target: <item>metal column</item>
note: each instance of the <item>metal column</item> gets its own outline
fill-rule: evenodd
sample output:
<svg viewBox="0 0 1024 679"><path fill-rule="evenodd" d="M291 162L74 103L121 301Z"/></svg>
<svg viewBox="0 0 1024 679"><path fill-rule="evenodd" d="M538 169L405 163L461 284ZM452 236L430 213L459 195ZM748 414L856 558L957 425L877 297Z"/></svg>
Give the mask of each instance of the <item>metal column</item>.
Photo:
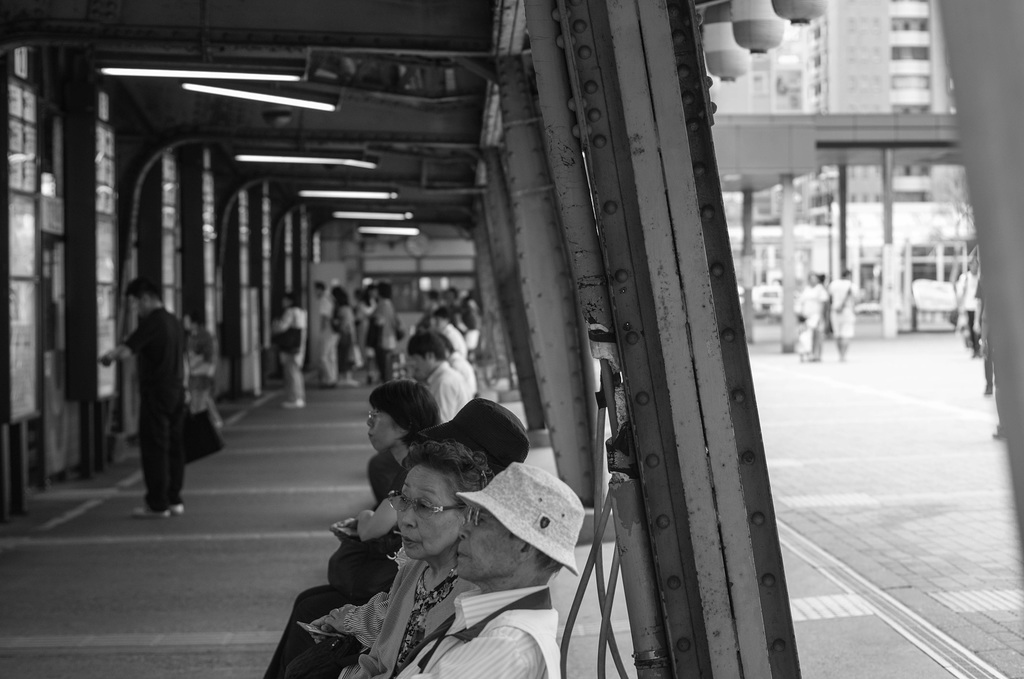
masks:
<svg viewBox="0 0 1024 679"><path fill-rule="evenodd" d="M742 274L741 283L744 289L744 293L742 301L745 326L747 330L747 343L753 343L754 337L755 310L753 300L753 288L755 284L754 273L753 216L754 201L753 190L748 188L742 191L742 225L743 233L741 270Z"/></svg>
<svg viewBox="0 0 1024 679"><path fill-rule="evenodd" d="M756 409L710 128L710 104L695 9L691 4L670 6L638 0L571 0L559 3L562 42L569 57L579 129L595 195L607 269L611 277L614 327L620 335L627 421L624 435L631 437L645 501L643 520L649 528L659 609L646 612L663 622L672 674L679 677L795 677L800 674Z"/></svg>
<svg viewBox="0 0 1024 679"><path fill-rule="evenodd" d="M495 281L511 346L511 352L516 368L517 382L525 413L526 425L529 430L542 430L545 426L544 413L534 364L530 352L528 328L522 289L519 284L519 272L506 182L499 149L492 148L483 150L487 189L484 195L485 209L485 224L490 242Z"/></svg>
<svg viewBox="0 0 1024 679"><path fill-rule="evenodd" d="M482 344L493 361L493 372L487 376L489 380L506 381L510 378L509 352L505 319L499 312L500 304L493 264L493 256L487 230L485 209L482 201L478 201L474 211L478 222L472 231L473 240L477 254L477 276L480 306L482 311ZM477 357L477 366L488 364Z"/></svg>
<svg viewBox="0 0 1024 679"><path fill-rule="evenodd" d="M842 163L838 168L838 243L839 275L849 268L848 261L848 213L847 209L848 193L848 166ZM831 204L829 208L831 221Z"/></svg>
<svg viewBox="0 0 1024 679"><path fill-rule="evenodd" d="M781 249L782 283L782 315L781 319L782 339L782 353L794 353L797 333L796 315L794 305L796 287L795 266L795 220L794 179L792 174L782 175L781 223L782 235Z"/></svg>
<svg viewBox="0 0 1024 679"><path fill-rule="evenodd" d="M883 158L881 168L883 221L882 282L882 293L881 297L883 337L889 339L898 336L898 308L900 301L897 287L899 279L898 273L900 263L893 246L893 203L892 180L894 164L894 150L890 148L882 150Z"/></svg>
<svg viewBox="0 0 1024 679"><path fill-rule="evenodd" d="M570 485L587 505L592 505L594 488L590 444L593 426L584 370L593 371L592 364L580 344L579 313L559 218L553 199L554 188L547 162L539 118L534 107L532 89L520 56L498 58L497 67L510 201L514 220L519 269L530 333L530 342L547 423L560 477Z"/></svg>

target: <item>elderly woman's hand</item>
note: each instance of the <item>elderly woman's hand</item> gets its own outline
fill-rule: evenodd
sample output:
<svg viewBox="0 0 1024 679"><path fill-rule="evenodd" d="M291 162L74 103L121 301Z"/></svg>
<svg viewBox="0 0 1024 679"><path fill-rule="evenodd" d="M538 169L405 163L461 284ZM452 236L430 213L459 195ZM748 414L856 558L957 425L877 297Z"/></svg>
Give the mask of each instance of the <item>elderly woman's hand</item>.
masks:
<svg viewBox="0 0 1024 679"><path fill-rule="evenodd" d="M314 620L309 623L311 626L319 628L326 632L343 632L344 612L343 608L336 608L326 615Z"/></svg>

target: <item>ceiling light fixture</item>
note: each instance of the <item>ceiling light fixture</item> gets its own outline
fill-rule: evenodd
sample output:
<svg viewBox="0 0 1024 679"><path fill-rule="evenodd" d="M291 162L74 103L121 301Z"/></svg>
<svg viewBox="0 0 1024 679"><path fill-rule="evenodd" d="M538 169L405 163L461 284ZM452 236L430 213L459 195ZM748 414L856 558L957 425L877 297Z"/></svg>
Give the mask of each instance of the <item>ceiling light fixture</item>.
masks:
<svg viewBox="0 0 1024 679"><path fill-rule="evenodd" d="M365 219L395 221L402 221L412 219L414 215L410 212L398 213L376 212L342 211L335 211L332 216L336 219Z"/></svg>
<svg viewBox="0 0 1024 679"><path fill-rule="evenodd" d="M112 67L103 67L99 69L102 74L114 76L180 78L230 80L296 82L303 80L300 75L292 74L245 72L214 71L183 69L146 68Z"/></svg>
<svg viewBox="0 0 1024 679"><path fill-rule="evenodd" d="M336 104L312 100L251 91L205 85L194 83L183 83L182 88L189 91L238 98L255 101L278 104L329 112L333 112L337 110Z"/></svg>
<svg viewBox="0 0 1024 679"><path fill-rule="evenodd" d="M255 154L237 154L234 159L239 162L295 164L334 165L339 165L370 169L376 169L377 164L372 161L351 158L304 156L269 155Z"/></svg>
<svg viewBox="0 0 1024 679"><path fill-rule="evenodd" d="M396 192L380 191L338 190L299 190L299 196L306 198L323 198L346 199L365 199L369 200L378 199L383 200L396 199L398 195Z"/></svg>
<svg viewBox="0 0 1024 679"><path fill-rule="evenodd" d="M419 228L411 227L399 227L377 226L361 226L357 229L359 233L369 235L385 235L408 236L417 236L420 232Z"/></svg>

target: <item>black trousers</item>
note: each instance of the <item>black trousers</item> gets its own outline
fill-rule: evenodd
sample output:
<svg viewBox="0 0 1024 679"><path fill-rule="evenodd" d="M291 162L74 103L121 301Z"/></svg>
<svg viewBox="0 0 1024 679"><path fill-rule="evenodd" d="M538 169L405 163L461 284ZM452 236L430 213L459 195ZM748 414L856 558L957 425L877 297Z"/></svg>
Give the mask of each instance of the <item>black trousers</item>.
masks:
<svg viewBox="0 0 1024 679"><path fill-rule="evenodd" d="M178 390L155 392L141 391L139 422L139 440L142 470L147 491L145 498L146 503L152 511L165 511L169 505L182 503L181 493L184 479L185 457L183 445L183 430L186 407L183 388Z"/></svg>
<svg viewBox="0 0 1024 679"><path fill-rule="evenodd" d="M315 644L311 635L296 624L297 621L310 622L327 614L334 609L350 603L364 603L350 601L330 585L321 585L306 590L299 594L295 601L283 634L263 679L282 679L289 663Z"/></svg>
<svg viewBox="0 0 1024 679"><path fill-rule="evenodd" d="M393 350L379 348L375 348L375 359L382 383L389 381L393 378Z"/></svg>

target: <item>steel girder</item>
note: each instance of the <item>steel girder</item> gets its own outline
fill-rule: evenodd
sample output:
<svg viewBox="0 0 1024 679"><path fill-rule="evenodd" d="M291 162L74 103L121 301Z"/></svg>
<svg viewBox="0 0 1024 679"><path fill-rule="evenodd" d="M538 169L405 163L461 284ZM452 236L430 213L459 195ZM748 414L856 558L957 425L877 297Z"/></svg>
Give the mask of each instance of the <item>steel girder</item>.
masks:
<svg viewBox="0 0 1024 679"><path fill-rule="evenodd" d="M497 68L504 133L504 151L520 273L530 333L530 344L545 412L545 417L560 475L586 503L592 505L594 482L591 454L592 419L585 370L593 371L592 363L581 345L580 319L574 281L568 262L539 120L533 101L532 86L519 56L498 58Z"/></svg>
<svg viewBox="0 0 1024 679"><path fill-rule="evenodd" d="M0 7L0 46L50 43L97 46L130 44L154 52L173 51L216 63L221 55L269 57L303 55L309 47L370 53L440 56L486 56L491 53L492 11L486 2L467 3L462 0L435 0L429 3L416 0L298 0L290 3L277 0L181 0L177 2L120 2L116 0L6 0Z"/></svg>
<svg viewBox="0 0 1024 679"><path fill-rule="evenodd" d="M520 276L513 230L513 223L507 185L499 149L483 149L486 191L484 198L485 224L490 242L494 277L510 342L512 357L516 367L517 381L524 409L527 429L532 431L544 429L545 421L535 367L530 353L528 320L525 310L524 293L519 284Z"/></svg>
<svg viewBox="0 0 1024 679"><path fill-rule="evenodd" d="M658 650L650 643L658 634L641 639L651 664L637 668L660 677L660 658L668 656L675 677L797 677L799 670L780 552L711 135L711 106L694 3L654 3L641 0L560 0L550 20L559 22L572 84L577 123L596 198L607 269L611 277L614 326L620 340L626 418L614 460L616 472L640 476L662 610L650 612L643 634L663 623L668 648Z"/></svg>

